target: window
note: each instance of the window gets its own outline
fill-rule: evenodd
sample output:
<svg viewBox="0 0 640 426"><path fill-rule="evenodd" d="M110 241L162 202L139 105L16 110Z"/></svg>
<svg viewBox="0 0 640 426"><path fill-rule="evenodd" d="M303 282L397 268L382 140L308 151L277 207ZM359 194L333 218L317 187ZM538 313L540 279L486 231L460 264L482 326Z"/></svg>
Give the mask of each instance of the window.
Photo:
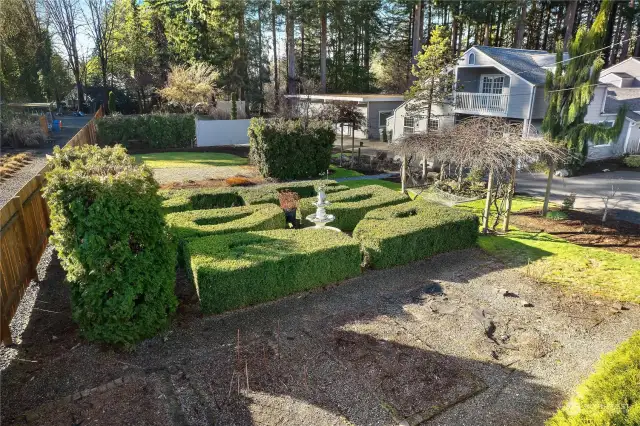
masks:
<svg viewBox="0 0 640 426"><path fill-rule="evenodd" d="M416 124L416 118L414 117L404 117L404 133L406 134L410 134L414 133L414 128Z"/></svg>
<svg viewBox="0 0 640 426"><path fill-rule="evenodd" d="M468 64L471 65L475 65L475 55L474 53L470 53L468 57Z"/></svg>
<svg viewBox="0 0 640 426"><path fill-rule="evenodd" d="M502 94L504 85L504 79L505 79L503 75L483 75L482 78L482 88L481 86L482 93L489 94Z"/></svg>
<svg viewBox="0 0 640 426"><path fill-rule="evenodd" d="M386 126L387 118L391 116L393 112L394 111L380 111L379 114L379 127L384 127Z"/></svg>
<svg viewBox="0 0 640 426"><path fill-rule="evenodd" d="M432 131L436 131L439 130L439 119L433 119L433 118L429 120L428 125L428 130Z"/></svg>

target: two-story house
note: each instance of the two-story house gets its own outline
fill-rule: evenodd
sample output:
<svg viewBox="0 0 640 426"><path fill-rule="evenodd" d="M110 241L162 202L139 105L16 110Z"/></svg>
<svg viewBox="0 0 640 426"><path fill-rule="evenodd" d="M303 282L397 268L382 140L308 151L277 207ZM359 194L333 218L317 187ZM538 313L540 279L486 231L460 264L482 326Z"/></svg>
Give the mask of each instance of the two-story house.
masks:
<svg viewBox="0 0 640 426"><path fill-rule="evenodd" d="M590 145L588 160L597 160L618 157L627 153L640 153L640 58L630 58L602 71L599 79L600 85L596 87L593 99L589 107L584 121L590 123L600 123L605 122L613 125L619 108L624 104L627 109L625 119L621 133L617 139L606 144Z"/></svg>
<svg viewBox="0 0 640 426"><path fill-rule="evenodd" d="M482 46L473 46L461 56L457 65L454 69L456 83L456 87L450 102L432 106L432 122L427 124L424 116L407 109L408 102L398 107L387 121L388 130L392 130L394 139L408 132L422 131L427 128L435 129L454 124L456 120L472 115L493 116L528 122L537 127L541 125L547 107L544 97L544 87L546 76L546 70L554 70L555 55L544 51Z"/></svg>
<svg viewBox="0 0 640 426"><path fill-rule="evenodd" d="M406 133L412 133L426 130L427 126L432 130L454 125L457 120L470 116L492 116L521 121L540 128L548 106L543 93L547 71L554 72L556 55L545 51L479 46L474 46L463 54L454 70L457 84L449 103L432 105L432 117L428 124L422 112L412 111L407 107L411 101L406 102L399 106L387 120L387 130L391 132L394 140ZM631 58L601 72L600 83L594 90L594 94L584 122L597 123L606 122L612 124L620 106L625 103L628 109L624 126L619 139L608 144L592 145L589 151L588 161L614 157L640 150L640 130L637 124L640 120L640 59Z"/></svg>

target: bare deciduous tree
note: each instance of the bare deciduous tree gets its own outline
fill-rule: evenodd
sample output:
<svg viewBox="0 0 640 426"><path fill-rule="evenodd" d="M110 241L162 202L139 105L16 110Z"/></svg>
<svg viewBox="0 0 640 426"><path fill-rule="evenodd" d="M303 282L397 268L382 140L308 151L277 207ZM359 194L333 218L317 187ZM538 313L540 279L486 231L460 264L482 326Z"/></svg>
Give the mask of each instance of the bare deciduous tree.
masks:
<svg viewBox="0 0 640 426"><path fill-rule="evenodd" d="M79 17L81 13L81 8L78 0L44 0L45 7L56 34L61 41L67 55L67 60L72 71L76 82L78 98L78 108L81 109L84 102L84 94L81 76L81 63L78 52L77 37L78 39L78 31L81 26Z"/></svg>
<svg viewBox="0 0 640 426"><path fill-rule="evenodd" d="M218 77L212 66L205 63L196 63L190 66L185 66L175 65L171 67L166 87L160 90L160 94L170 102L174 103L185 111L196 112L200 106L206 106L207 112L210 106L215 104L215 83Z"/></svg>
<svg viewBox="0 0 640 426"><path fill-rule="evenodd" d="M108 100L107 77L109 61L109 54L113 40L113 34L116 22L116 10L114 0L85 0L89 13L83 12L88 29L88 33L93 40L95 45L95 52L100 62L103 91L103 108L107 111Z"/></svg>

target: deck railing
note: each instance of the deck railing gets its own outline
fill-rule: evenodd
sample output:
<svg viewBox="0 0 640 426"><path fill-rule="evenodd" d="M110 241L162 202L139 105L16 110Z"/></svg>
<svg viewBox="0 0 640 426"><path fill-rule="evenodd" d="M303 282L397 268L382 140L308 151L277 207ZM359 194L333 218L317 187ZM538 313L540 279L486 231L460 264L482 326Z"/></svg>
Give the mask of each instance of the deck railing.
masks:
<svg viewBox="0 0 640 426"><path fill-rule="evenodd" d="M509 94L487 94L483 93L455 92L455 108L456 112L464 112L478 114L494 114L499 115L506 114L508 106L509 98Z"/></svg>
<svg viewBox="0 0 640 426"><path fill-rule="evenodd" d="M36 267L48 243L49 231L49 211L42 194L45 173L49 170L46 164L31 180L27 182L9 202L0 208L0 340L6 344L12 344L12 339L9 324L30 281L37 278ZM95 119L105 116L101 107L90 122L85 125L66 145L71 146L79 146L97 143Z"/></svg>

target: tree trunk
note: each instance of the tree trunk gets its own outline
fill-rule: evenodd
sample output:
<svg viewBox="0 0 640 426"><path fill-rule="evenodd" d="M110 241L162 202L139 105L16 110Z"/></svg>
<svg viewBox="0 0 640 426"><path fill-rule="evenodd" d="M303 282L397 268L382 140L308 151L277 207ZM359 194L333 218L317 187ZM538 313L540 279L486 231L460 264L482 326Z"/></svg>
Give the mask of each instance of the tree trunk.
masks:
<svg viewBox="0 0 640 426"><path fill-rule="evenodd" d="M292 0L288 0L287 4L286 21L286 33L287 55L288 64L287 75L287 90L289 95L296 95L296 80L295 57L294 28L293 5Z"/></svg>
<svg viewBox="0 0 640 426"><path fill-rule="evenodd" d="M614 33L614 38L613 40L614 46L611 47L608 62L609 65L613 65L618 62L616 61L619 45L624 24L622 17L621 16L616 25L616 29Z"/></svg>
<svg viewBox="0 0 640 426"><path fill-rule="evenodd" d="M613 2L611 8L607 25L606 37L604 43L605 49L603 53L605 61L605 68L609 66L609 62L611 51L611 45L614 38L615 26L617 16L616 15L618 4L617 2Z"/></svg>
<svg viewBox="0 0 640 426"><path fill-rule="evenodd" d="M494 174L493 169L490 169L488 179L487 190L487 194L484 208L483 212L482 229L482 233L486 234L488 230L489 219L491 203L492 198Z"/></svg>
<svg viewBox="0 0 640 426"><path fill-rule="evenodd" d="M515 42L514 47L520 49L523 47L523 43L526 26L527 14L527 0L521 0L520 5L520 13L516 29Z"/></svg>
<svg viewBox="0 0 640 426"><path fill-rule="evenodd" d="M273 49L274 75L274 109L277 114L279 107L279 86L278 65L277 50L276 17L276 13L277 15L275 0L272 0L271 7L271 24Z"/></svg>
<svg viewBox="0 0 640 426"><path fill-rule="evenodd" d="M490 28L491 26L489 22L486 22L484 26L484 34L483 45L485 46L489 46L490 40Z"/></svg>
<svg viewBox="0 0 640 426"><path fill-rule="evenodd" d="M406 154L403 154L402 158L401 171L401 192L406 195L406 183L407 161Z"/></svg>
<svg viewBox="0 0 640 426"><path fill-rule="evenodd" d="M424 0L420 0L414 5L413 21L412 44L411 64L416 66L417 62L415 58L420 52L422 46L423 30L424 4L425 6ZM415 76L411 75L410 80L411 84L415 80Z"/></svg>
<svg viewBox="0 0 640 426"><path fill-rule="evenodd" d="M262 66L263 62L262 49L262 3L258 7L258 20L257 24L258 40L259 47L258 48L258 53L259 57L258 64L258 78L260 99L259 108L259 112L261 116L264 115L264 94L263 81Z"/></svg>
<svg viewBox="0 0 640 426"><path fill-rule="evenodd" d="M633 24L633 14L629 13L628 12L626 20L624 35L624 39L620 56L621 61L627 59L628 55L631 32ZM629 0L629 8L634 11L635 8L635 0Z"/></svg>
<svg viewBox="0 0 640 426"><path fill-rule="evenodd" d="M570 0L568 3L566 12L565 17L565 24L564 47L564 52L568 51L568 47L569 43L572 38L573 34L573 29L575 21L575 17L578 3L577 0Z"/></svg>
<svg viewBox="0 0 640 426"><path fill-rule="evenodd" d="M103 93L103 97L104 97L102 105L103 105L103 109L105 113L110 114L113 112L108 109L108 96L107 79L107 75L106 70L102 70L102 77Z"/></svg>
<svg viewBox="0 0 640 426"><path fill-rule="evenodd" d="M370 71L370 51L371 47L370 42L370 19L367 17L364 24L364 37L363 54L365 78L365 83L364 87L367 94L370 90L370 77L369 79Z"/></svg>
<svg viewBox="0 0 640 426"><path fill-rule="evenodd" d="M327 77L326 73L327 57L327 13L326 6L323 1L321 7L321 29L320 52L320 62L321 84L321 89L322 93L327 93Z"/></svg>
<svg viewBox="0 0 640 426"><path fill-rule="evenodd" d="M545 217L548 213L550 193L552 185L553 177L555 170L555 164L551 163L553 164L549 164L549 169L548 173L546 186L544 199L542 211L542 216Z"/></svg>
<svg viewBox="0 0 640 426"><path fill-rule="evenodd" d="M432 27L432 3L430 0L428 3L428 15L427 22L426 35L425 40L426 38L425 44L429 44L431 35Z"/></svg>
<svg viewBox="0 0 640 426"><path fill-rule="evenodd" d="M514 160L511 165L510 174L510 178L507 196L505 214L504 218L503 227L504 232L508 232L509 228L510 214L511 212L513 195L515 190L516 170L516 164Z"/></svg>
<svg viewBox="0 0 640 426"><path fill-rule="evenodd" d="M496 25L496 35L494 41L494 45L499 47L500 45L501 47L501 26L503 15L504 3L499 9L497 22Z"/></svg>
<svg viewBox="0 0 640 426"><path fill-rule="evenodd" d="M299 26L300 30L301 44L301 50L300 61L299 74L301 78L304 77L304 68L305 46L305 33L304 22L301 21Z"/></svg>
<svg viewBox="0 0 640 426"><path fill-rule="evenodd" d="M453 16L452 25L451 48L451 52L455 55L457 51L457 33L459 29L459 12L460 4L457 0L452 10Z"/></svg>
<svg viewBox="0 0 640 426"><path fill-rule="evenodd" d="M341 132L341 137L340 160L339 165L342 166L342 161L344 149L344 123L341 122L340 124Z"/></svg>
<svg viewBox="0 0 640 426"><path fill-rule="evenodd" d="M548 42L548 37L550 25L551 17L551 3L549 2L545 10L546 18L544 19L545 27L543 33L542 49L545 50L549 50L547 46Z"/></svg>

